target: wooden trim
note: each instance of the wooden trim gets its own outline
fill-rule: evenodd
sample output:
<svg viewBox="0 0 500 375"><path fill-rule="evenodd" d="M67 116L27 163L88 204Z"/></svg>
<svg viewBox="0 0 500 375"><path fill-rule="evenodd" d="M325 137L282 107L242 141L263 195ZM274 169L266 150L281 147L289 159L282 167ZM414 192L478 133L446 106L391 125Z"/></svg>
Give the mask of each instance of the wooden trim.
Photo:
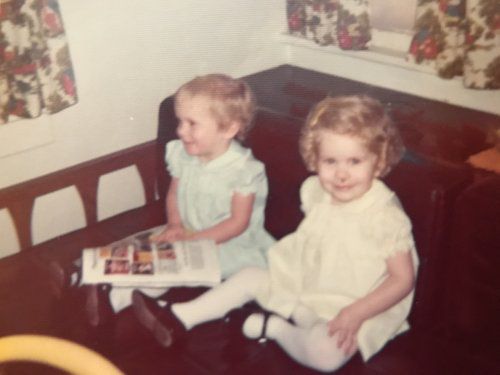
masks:
<svg viewBox="0 0 500 375"><path fill-rule="evenodd" d="M133 165L137 166L145 194L146 204L152 204L156 199L156 188L157 184L158 169L162 164L158 162L158 144L156 140L135 146L101 157L52 173L0 190L0 209L7 208L12 216L16 229L21 249L26 249L33 245L31 235L31 221L34 202L37 197L71 186L75 186L83 202L87 227L97 223L97 193L99 178L103 175Z"/></svg>

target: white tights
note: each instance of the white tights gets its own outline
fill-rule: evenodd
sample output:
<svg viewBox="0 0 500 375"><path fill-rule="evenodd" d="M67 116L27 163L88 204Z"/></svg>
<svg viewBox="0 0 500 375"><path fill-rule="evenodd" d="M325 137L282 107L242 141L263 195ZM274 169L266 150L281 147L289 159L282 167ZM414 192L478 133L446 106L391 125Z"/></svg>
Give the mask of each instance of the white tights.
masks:
<svg viewBox="0 0 500 375"><path fill-rule="evenodd" d="M353 355L344 355L344 352L337 348L337 336L328 336L326 322L318 318L315 313L303 306L299 306L292 315L295 325L276 315L270 317L267 324L266 337L275 340L284 351L298 362L308 367L321 371L332 371L344 365ZM221 318L232 309L239 307L250 301L255 299L257 290L268 280L268 271L260 268L247 268L237 273L221 284L193 300L183 303L172 304L172 310L188 330L201 323ZM260 332L263 324L262 316L251 315L245 322L245 326L252 325L257 325L254 330Z"/></svg>
<svg viewBox="0 0 500 375"><path fill-rule="evenodd" d="M172 310L188 330L199 324L221 318L230 311L245 304L245 303L255 299L256 293L259 287L268 280L268 272L262 268L250 267L242 270L233 275L224 282L191 301L180 303L176 303L172 305Z"/></svg>

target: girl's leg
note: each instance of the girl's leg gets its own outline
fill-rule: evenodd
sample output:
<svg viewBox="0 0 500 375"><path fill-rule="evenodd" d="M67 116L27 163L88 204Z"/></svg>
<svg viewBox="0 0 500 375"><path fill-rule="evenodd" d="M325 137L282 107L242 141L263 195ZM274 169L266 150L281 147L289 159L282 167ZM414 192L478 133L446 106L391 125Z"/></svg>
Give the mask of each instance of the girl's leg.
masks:
<svg viewBox="0 0 500 375"><path fill-rule="evenodd" d="M241 306L247 302L254 299L257 291L268 279L268 271L264 269L256 267L249 267L238 272L219 285L211 289L197 298L188 302L173 304L171 308L172 311L188 330L201 323L221 318L228 312L233 309Z"/></svg>
<svg viewBox="0 0 500 375"><path fill-rule="evenodd" d="M319 371L329 372L337 369L344 365L353 355L346 355L342 350L337 347L337 336L330 337L327 333L327 327L326 323L320 321L309 328L305 328L296 326L276 315L271 315L267 323L266 337L274 339L283 350L295 360L303 365ZM246 336L254 338L259 335L262 329L263 319L263 314L253 314L247 320L244 325L243 329Z"/></svg>
<svg viewBox="0 0 500 375"><path fill-rule="evenodd" d="M109 297L112 308L115 313L120 311L131 304L132 298L132 292L135 288L123 287L113 287L110 291Z"/></svg>
<svg viewBox="0 0 500 375"><path fill-rule="evenodd" d="M296 326L304 328L310 328L318 322L318 317L316 313L309 308L301 304L299 304L293 312L292 315L292 319Z"/></svg>
<svg viewBox="0 0 500 375"><path fill-rule="evenodd" d="M110 291L109 296L110 302L114 312L117 313L124 309L132 304L132 293L135 288L125 287L113 287ZM165 293L169 289L165 288L140 288L141 292L150 297L156 298Z"/></svg>

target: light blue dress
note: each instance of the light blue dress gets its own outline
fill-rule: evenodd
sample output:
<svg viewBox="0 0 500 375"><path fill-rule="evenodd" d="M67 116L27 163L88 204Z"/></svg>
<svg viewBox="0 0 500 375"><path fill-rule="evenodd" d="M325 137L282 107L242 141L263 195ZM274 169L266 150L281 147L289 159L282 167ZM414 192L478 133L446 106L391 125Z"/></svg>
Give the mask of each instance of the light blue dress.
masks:
<svg viewBox="0 0 500 375"><path fill-rule="evenodd" d="M247 194L256 194L249 226L242 234L219 245L219 253L222 275L225 278L244 267L249 266L267 267L267 250L275 241L271 235L264 229L264 213L268 192L267 179L263 163L255 159L250 150L241 146L237 141L232 141L227 151L217 158L206 163L202 163L199 159L186 153L180 140L173 140L167 144L165 158L168 170L171 176L178 178L177 204L184 225L188 230L199 231L213 226L230 217L232 197L234 193Z"/></svg>

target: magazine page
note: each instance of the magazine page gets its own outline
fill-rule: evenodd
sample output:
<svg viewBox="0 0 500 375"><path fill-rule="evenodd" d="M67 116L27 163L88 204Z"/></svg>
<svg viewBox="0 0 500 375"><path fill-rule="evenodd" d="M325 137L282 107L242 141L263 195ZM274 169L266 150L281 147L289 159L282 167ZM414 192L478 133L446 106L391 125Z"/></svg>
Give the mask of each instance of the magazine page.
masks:
<svg viewBox="0 0 500 375"><path fill-rule="evenodd" d="M84 249L82 255L82 284L108 283L115 286L132 287L165 287L178 285L189 286L213 286L220 282L221 278L217 247L214 241L208 240L185 241L170 243L157 243L150 240L150 236L158 231L155 229L139 233L122 240L103 247Z"/></svg>

